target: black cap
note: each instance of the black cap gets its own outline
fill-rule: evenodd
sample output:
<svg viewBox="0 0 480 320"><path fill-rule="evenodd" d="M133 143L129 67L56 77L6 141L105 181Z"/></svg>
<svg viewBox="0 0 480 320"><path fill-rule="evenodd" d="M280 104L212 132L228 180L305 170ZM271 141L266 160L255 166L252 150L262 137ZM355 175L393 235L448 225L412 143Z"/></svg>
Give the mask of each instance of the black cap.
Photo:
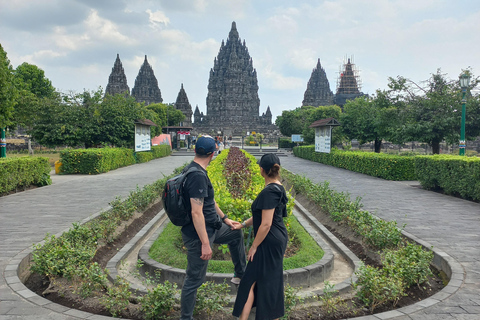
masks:
<svg viewBox="0 0 480 320"><path fill-rule="evenodd" d="M209 155L213 153L216 149L216 145L215 141L211 136L207 135L203 135L197 139L195 146L195 153L201 155Z"/></svg>
<svg viewBox="0 0 480 320"><path fill-rule="evenodd" d="M265 153L257 163L263 168L266 173L269 173L272 167L276 164L280 165L280 160L276 154L272 153L267 153L266 155Z"/></svg>

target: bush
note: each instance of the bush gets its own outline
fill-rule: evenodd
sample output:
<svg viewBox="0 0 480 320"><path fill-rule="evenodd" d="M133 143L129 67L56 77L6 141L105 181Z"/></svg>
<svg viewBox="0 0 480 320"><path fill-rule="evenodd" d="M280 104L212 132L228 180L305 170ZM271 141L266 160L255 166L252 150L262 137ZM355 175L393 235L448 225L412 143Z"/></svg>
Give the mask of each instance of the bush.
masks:
<svg viewBox="0 0 480 320"><path fill-rule="evenodd" d="M155 159L167 156L171 154L171 150L170 145L160 145L158 146L152 146L151 151L152 152Z"/></svg>
<svg viewBox="0 0 480 320"><path fill-rule="evenodd" d="M67 174L98 174L136 163L133 151L132 149L122 148L99 148L97 149L94 148L90 149L68 149L61 152L62 171Z"/></svg>
<svg viewBox="0 0 480 320"><path fill-rule="evenodd" d="M136 162L139 163L144 163L150 161L154 159L154 155L152 152L148 151L141 151L143 152L139 152L135 153Z"/></svg>
<svg viewBox="0 0 480 320"><path fill-rule="evenodd" d="M0 159L0 195L19 189L24 189L30 186L42 186L51 184L50 173L51 169L48 158L44 157L27 157Z"/></svg>
<svg viewBox="0 0 480 320"><path fill-rule="evenodd" d="M403 283L401 277L394 275L390 276L381 269L370 266L361 266L356 274L359 277L355 286L358 289L356 295L366 306L370 307L371 312L373 313L375 308L389 302L393 302L394 307L400 298L405 295Z"/></svg>
<svg viewBox="0 0 480 320"><path fill-rule="evenodd" d="M405 287L407 288L414 285L418 286L428 280L428 277L434 275L430 269L430 265L433 259L433 252L424 250L421 246L407 242L399 248L395 250L385 250L382 254L382 262L384 271L390 276L392 277L396 275L400 276L403 280Z"/></svg>
<svg viewBox="0 0 480 320"><path fill-rule="evenodd" d="M315 146L302 146L293 148L295 156L309 160L369 175L382 178L388 180L404 181L405 180L416 180L415 168L414 161L415 157L391 155L382 153L373 153L369 152L332 150L332 153L325 153L315 152Z"/></svg>
<svg viewBox="0 0 480 320"><path fill-rule="evenodd" d="M286 170L282 169L282 176L290 183L297 193L302 194L322 208L323 212L330 215L333 221L339 222L346 221L353 231L362 237L366 243L377 249L392 248L398 246L402 238L401 231L397 226L396 221L388 222L375 217L367 211L361 210L362 206L360 202L361 198L357 197L355 201L351 201L349 193L341 192L337 192L329 188L328 180L322 184L314 184L307 178L292 174Z"/></svg>
<svg viewBox="0 0 480 320"><path fill-rule="evenodd" d="M227 306L228 302L229 287L228 283L216 284L210 281L206 281L198 289L197 295L196 306L195 304L194 314L197 314L201 311L206 313L209 320L216 313L223 311L223 308Z"/></svg>
<svg viewBox="0 0 480 320"><path fill-rule="evenodd" d="M424 189L442 189L446 194L457 195L466 199L472 199L476 201L480 201L480 158L476 157L470 157L446 155L434 155L432 156L419 156L415 157L415 168L418 179Z"/></svg>
<svg viewBox="0 0 480 320"><path fill-rule="evenodd" d="M172 310L175 303L175 295L178 294L177 285L173 284L166 280L163 284L159 284L154 288L152 290L148 290L147 294L139 299L140 300L141 308L144 314L146 319L165 319L167 318L166 314Z"/></svg>

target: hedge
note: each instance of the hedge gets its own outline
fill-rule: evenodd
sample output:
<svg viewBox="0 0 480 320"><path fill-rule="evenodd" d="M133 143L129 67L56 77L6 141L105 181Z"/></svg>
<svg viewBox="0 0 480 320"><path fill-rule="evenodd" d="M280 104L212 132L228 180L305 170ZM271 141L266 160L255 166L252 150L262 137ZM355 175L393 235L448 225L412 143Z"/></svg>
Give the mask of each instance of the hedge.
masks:
<svg viewBox="0 0 480 320"><path fill-rule="evenodd" d="M472 199L476 201L480 201L480 158L476 157L470 157L447 155L434 155L432 156L418 156L414 157L417 176L423 188L428 189L442 189L446 194L460 196L466 199Z"/></svg>
<svg viewBox="0 0 480 320"><path fill-rule="evenodd" d="M27 156L25 157L0 159L0 194L4 194L17 189L24 189L32 185L38 186L42 186L51 184L50 174L51 168L49 164L49 159L46 157L31 157Z"/></svg>
<svg viewBox="0 0 480 320"><path fill-rule="evenodd" d="M170 146L166 145L162 145L160 146L153 146L151 151L146 151L135 153L132 149L122 148L103 148L81 149L69 149L61 151L61 172L68 174L95 174L107 172L122 167L137 163L141 163L149 161L155 158L158 158L170 155L171 151Z"/></svg>
<svg viewBox="0 0 480 320"><path fill-rule="evenodd" d="M388 180L404 181L405 180L416 180L417 178L415 171L414 158L416 157L392 155L381 153L346 151L335 150L330 153L325 153L315 152L315 146L300 146L293 149L295 156L309 160L369 175L382 178Z"/></svg>
<svg viewBox="0 0 480 320"><path fill-rule="evenodd" d="M61 164L62 162L61 172L68 174L95 174L107 172L118 168L136 163L133 150L125 148L93 148L91 149L69 149L61 152Z"/></svg>

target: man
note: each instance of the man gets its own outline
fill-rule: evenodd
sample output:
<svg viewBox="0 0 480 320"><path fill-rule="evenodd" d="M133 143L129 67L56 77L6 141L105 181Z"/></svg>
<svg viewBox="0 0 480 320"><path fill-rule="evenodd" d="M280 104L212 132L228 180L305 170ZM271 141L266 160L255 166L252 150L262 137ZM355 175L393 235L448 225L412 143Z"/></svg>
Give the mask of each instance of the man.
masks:
<svg viewBox="0 0 480 320"><path fill-rule="evenodd" d="M186 179L184 189L186 199L190 199L192 218L192 223L182 226L182 236L184 244L187 249L187 262L186 277L182 288L181 299L181 320L191 320L196 300L197 290L205 280L208 263L212 256L212 251L211 247L213 243L228 244L235 270L235 275L231 282L238 284L245 270L246 260L243 232L234 228L241 223L229 219L215 201L213 187L207 174L206 168L212 159L216 148L215 140L209 136L202 136L197 139L195 147L195 158L184 170L194 166L200 170L190 173Z"/></svg>

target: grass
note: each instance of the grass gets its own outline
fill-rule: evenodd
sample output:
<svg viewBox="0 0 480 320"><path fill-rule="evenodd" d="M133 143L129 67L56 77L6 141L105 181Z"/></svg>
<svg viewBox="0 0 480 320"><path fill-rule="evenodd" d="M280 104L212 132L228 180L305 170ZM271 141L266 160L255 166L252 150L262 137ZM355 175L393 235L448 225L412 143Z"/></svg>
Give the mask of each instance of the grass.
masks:
<svg viewBox="0 0 480 320"><path fill-rule="evenodd" d="M45 157L49 158L49 163L51 167L54 167L55 161L60 160L60 153L40 153L32 155L32 156L27 154L17 153L8 153L7 151L7 158L29 157Z"/></svg>
<svg viewBox="0 0 480 320"><path fill-rule="evenodd" d="M149 254L152 259L169 266L181 269L186 269L187 263L186 253L182 249L183 245L180 228L169 223L151 247ZM297 253L294 256L284 259L284 270L293 269L308 266L323 258L324 252L294 217L292 217L290 226L298 241L299 245ZM217 273L233 273L233 263L229 260L210 260L208 268L208 272Z"/></svg>

